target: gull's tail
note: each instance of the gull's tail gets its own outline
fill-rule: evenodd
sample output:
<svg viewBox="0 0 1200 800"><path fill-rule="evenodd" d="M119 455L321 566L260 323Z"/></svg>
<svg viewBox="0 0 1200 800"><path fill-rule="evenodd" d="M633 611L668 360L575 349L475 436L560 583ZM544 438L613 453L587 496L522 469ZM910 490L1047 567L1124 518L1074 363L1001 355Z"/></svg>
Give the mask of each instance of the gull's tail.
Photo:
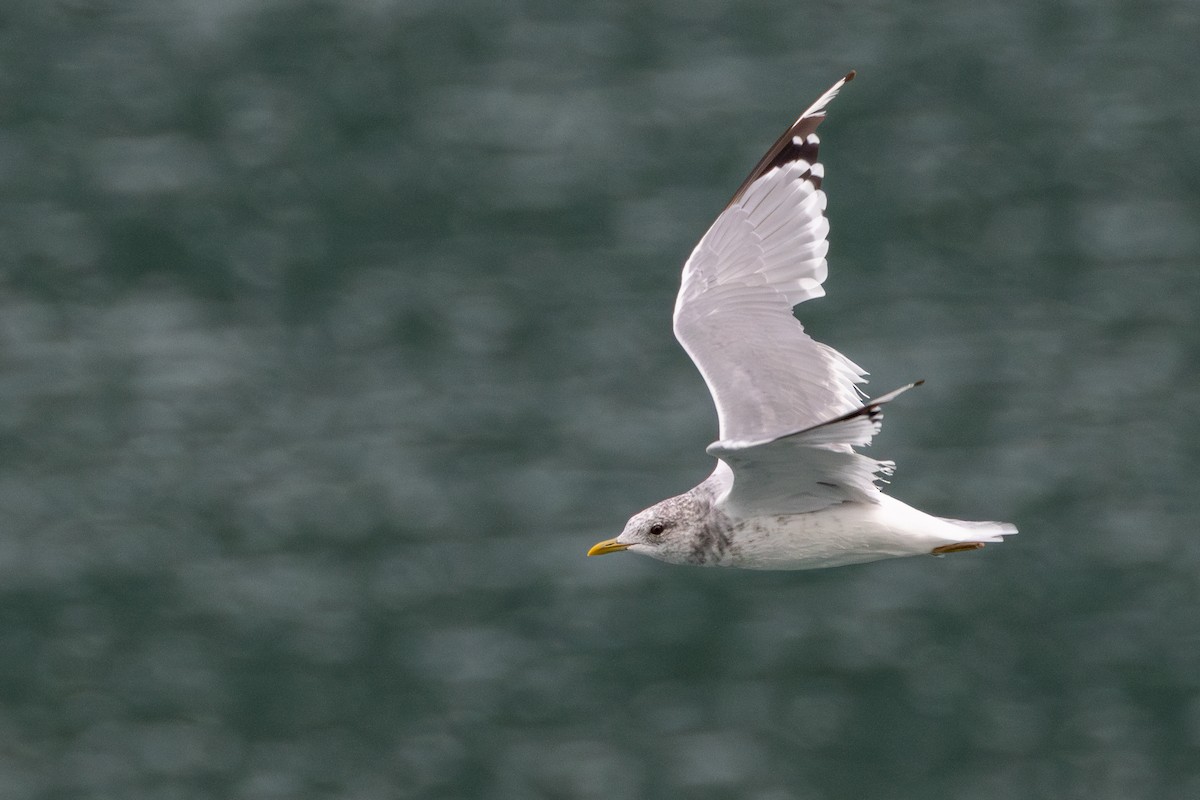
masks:
<svg viewBox="0 0 1200 800"><path fill-rule="evenodd" d="M955 527L961 535L960 541L967 542L1001 542L1005 536L1017 534L1018 530L1015 525L1009 523L990 521L969 521L947 518L937 518L941 521Z"/></svg>

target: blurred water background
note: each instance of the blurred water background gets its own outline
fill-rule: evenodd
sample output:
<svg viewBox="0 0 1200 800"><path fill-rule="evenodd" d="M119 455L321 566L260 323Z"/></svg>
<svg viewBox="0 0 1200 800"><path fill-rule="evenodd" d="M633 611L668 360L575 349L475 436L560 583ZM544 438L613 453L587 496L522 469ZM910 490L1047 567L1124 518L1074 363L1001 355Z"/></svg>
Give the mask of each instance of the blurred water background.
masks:
<svg viewBox="0 0 1200 800"><path fill-rule="evenodd" d="M986 3L540 2L65 0L0 6L0 770L0 797L242 800L434 798L1154 798L1200 798L1200 539L1196 500L1200 219L1200 6L1192 0ZM584 559L589 544L617 533L630 513L702 479L716 422L701 380L671 337L669 315L682 260L767 144L848 68L859 70L822 129L832 231L830 296L801 308L808 329L869 369L879 392L916 377L929 382L894 406L872 453L900 462L890 491L932 513L1016 521L1022 535L983 552L799 574L680 569L632 556Z"/></svg>

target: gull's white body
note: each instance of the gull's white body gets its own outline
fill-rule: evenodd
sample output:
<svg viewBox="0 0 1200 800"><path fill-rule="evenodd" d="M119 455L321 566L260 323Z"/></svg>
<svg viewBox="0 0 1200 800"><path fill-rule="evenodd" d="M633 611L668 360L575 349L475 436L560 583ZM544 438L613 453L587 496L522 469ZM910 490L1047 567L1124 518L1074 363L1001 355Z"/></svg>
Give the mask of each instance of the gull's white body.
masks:
<svg viewBox="0 0 1200 800"><path fill-rule="evenodd" d="M718 461L714 473L696 488L635 514L618 538L595 545L589 556L627 549L673 563L764 569L799 569L836 566L894 557L975 549L1017 531L1011 524L944 519L926 514L880 492L876 475L891 473L894 465L855 453L854 447L867 445L881 425L882 407L914 383L864 403L858 388L866 372L837 351L810 338L792 312L794 305L824 295L828 224L824 215L823 168L817 161L817 126L850 73L817 100L767 152L693 251L685 266L674 314L674 333L705 379L717 409L720 438L707 449Z"/></svg>
<svg viewBox="0 0 1200 800"><path fill-rule="evenodd" d="M841 566L889 558L930 554L935 548L966 540L963 532L951 523L929 515L886 495L882 495L878 504L842 504L809 514L752 518L739 523L739 547L717 565L747 568L788 570Z"/></svg>
<svg viewBox="0 0 1200 800"><path fill-rule="evenodd" d="M741 519L734 523L733 544L714 565L756 569L794 570L842 566L889 558L931 554L936 548L963 542L1001 541L999 532L989 536L976 528L964 529L961 521L943 519L927 514L881 492L876 503L840 503L813 513L757 516Z"/></svg>

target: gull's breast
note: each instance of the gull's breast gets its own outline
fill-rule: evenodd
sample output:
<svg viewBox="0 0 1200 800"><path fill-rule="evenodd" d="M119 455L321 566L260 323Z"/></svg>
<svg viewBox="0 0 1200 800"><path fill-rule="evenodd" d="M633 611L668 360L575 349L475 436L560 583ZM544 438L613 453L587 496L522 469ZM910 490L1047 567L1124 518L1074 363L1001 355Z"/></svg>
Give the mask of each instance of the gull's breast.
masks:
<svg viewBox="0 0 1200 800"><path fill-rule="evenodd" d="M732 521L724 551L716 560L719 565L751 569L806 569L830 567L927 553L944 540L935 534L943 525L942 521L881 493L879 503L846 502L813 512L793 515L762 515Z"/></svg>

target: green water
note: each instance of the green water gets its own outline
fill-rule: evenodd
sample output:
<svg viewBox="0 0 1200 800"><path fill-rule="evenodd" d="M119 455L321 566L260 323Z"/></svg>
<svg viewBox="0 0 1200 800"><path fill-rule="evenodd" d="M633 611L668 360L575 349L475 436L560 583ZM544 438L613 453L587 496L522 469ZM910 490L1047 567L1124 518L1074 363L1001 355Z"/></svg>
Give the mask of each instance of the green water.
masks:
<svg viewBox="0 0 1200 800"><path fill-rule="evenodd" d="M0 697L0 797L243 800L439 798L1011 798L1183 800L1200 796L1200 541L1196 498L1200 217L1200 7L1195 3L742 3L120 2L76 0L0 7ZM680 263L749 168L785 125L849 67L859 71L822 128L832 244L827 298L800 307L807 329L870 370L876 391L922 377L928 384L894 404L870 454L899 462L890 492L935 514L1015 521L1021 536L981 552L805 573L751 573L671 567L631 555L584 559L589 544L616 534L630 514L703 478L716 422L701 380L669 334Z"/></svg>

